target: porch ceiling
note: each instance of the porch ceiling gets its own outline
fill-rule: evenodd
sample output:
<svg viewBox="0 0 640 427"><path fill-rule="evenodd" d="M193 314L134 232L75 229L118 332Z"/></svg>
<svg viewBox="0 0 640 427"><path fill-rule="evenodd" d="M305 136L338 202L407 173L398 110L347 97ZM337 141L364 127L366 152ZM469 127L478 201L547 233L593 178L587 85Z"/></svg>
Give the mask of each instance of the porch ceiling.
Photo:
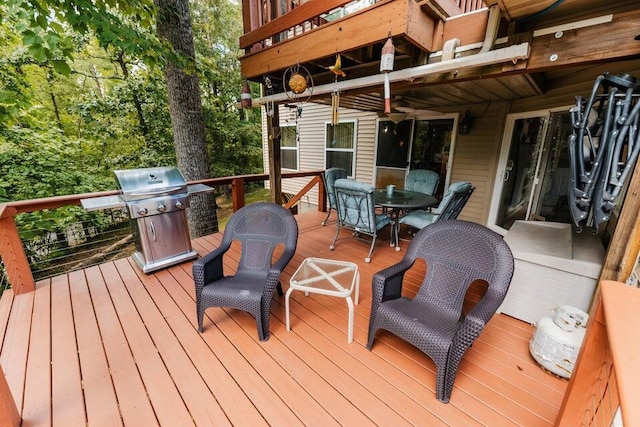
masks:
<svg viewBox="0 0 640 427"><path fill-rule="evenodd" d="M486 10L463 15L446 21L440 41L460 38L460 46L454 50L455 59L470 59L463 69L452 63L450 67L436 68L445 49L429 53L417 52L415 46L403 39L394 37L396 48L394 71L407 70L403 77L391 81L392 108L410 114L420 114L420 110L449 111L457 106L515 100L545 94L553 90L571 87L581 91L590 87L597 75L607 72L616 74L624 72L639 76L640 41L633 40L640 32L636 24L640 11L632 2L620 0L605 2L598 0L531 1L519 0L486 0L487 6L498 5L506 19L500 25L495 47L493 51L529 44L529 53L503 57L501 61L474 61L472 57L479 55L488 15ZM383 88L379 70L380 41L375 38L375 42L352 51L342 51L343 67L348 77L335 83L333 74L325 69L328 63L317 66L317 60L303 63L311 72L315 89L311 101L330 105L331 92L340 90L340 107L379 112L384 110ZM283 73L274 68L263 76L269 76L275 88L271 100L277 103L288 103L292 101L283 93ZM281 43L274 49L265 49L263 60L273 67L268 55L285 56L297 53L288 43ZM434 68L416 75L410 71L433 64ZM255 99L254 106L264 104L268 98ZM318 38L315 33L309 32L310 41ZM248 55L240 61L249 60L254 55ZM332 57L319 59L334 61Z"/></svg>
<svg viewBox="0 0 640 427"><path fill-rule="evenodd" d="M499 75L489 78L469 78L456 82L452 72L425 83L413 84L392 85L392 110L405 112L410 116L435 111L449 110L454 107L459 106L514 100L530 97L565 88L573 88L577 91L589 90L597 76L606 72L613 74L627 73L640 77L640 59L629 60L560 68L538 73L526 74ZM373 86L362 89L341 91L340 100L340 107L383 113L384 108L384 96L382 86ZM313 102L330 105L331 101L330 94L314 96ZM574 99L568 99L569 104Z"/></svg>

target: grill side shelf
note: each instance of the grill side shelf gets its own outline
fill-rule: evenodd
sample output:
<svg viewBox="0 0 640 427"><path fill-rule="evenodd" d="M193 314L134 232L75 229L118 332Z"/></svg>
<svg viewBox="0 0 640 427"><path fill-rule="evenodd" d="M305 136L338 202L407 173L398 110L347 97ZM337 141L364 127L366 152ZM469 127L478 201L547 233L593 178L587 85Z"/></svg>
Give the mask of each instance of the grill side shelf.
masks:
<svg viewBox="0 0 640 427"><path fill-rule="evenodd" d="M100 210L112 208L122 208L126 207L125 202L118 196L102 196L104 197L99 197L84 199L79 200L85 210L90 211Z"/></svg>

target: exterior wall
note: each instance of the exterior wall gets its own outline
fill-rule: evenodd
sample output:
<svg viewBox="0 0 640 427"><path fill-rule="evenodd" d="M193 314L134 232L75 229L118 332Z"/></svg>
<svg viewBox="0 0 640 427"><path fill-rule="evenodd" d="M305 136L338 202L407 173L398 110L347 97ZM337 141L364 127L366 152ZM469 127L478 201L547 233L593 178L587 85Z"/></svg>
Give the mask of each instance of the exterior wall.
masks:
<svg viewBox="0 0 640 427"><path fill-rule="evenodd" d="M299 140L298 171L325 170L324 146L325 130L325 123L331 120L331 107L325 105L310 103L302 104L303 111L298 121L300 127ZM357 128L355 178L360 181L373 183L373 170L375 138L376 113L349 109L340 109L340 121L355 120ZM308 177L282 180L282 192L296 194L309 181ZM281 126L295 125L295 110L280 106L279 114ZM269 172L268 143L267 136L266 119L263 108L263 154L265 173ZM313 187L307 194L309 202L313 204L317 204L317 187Z"/></svg>
<svg viewBox="0 0 640 427"><path fill-rule="evenodd" d="M453 158L450 182L463 181L470 181L476 188L459 217L461 219L477 222L486 225L491 201L502 137L504 120L507 108L507 103L493 103L486 105L479 105L469 106L473 122L470 133L466 135L458 134Z"/></svg>
<svg viewBox="0 0 640 427"><path fill-rule="evenodd" d="M494 103L459 108L462 114L468 107L474 120L470 135L458 135L455 145L450 182L465 180L472 182L476 189L459 218L486 224L495 176L504 120L507 108L507 103ZM298 120L300 128L299 159L299 171L325 169L324 156L324 126L331 116L330 106L309 103L303 105L302 115ZM355 179L374 184L375 138L377 113L342 108L340 112L340 120L357 120L357 132ZM282 186L283 192L296 194L309 180L305 178L283 180ZM280 126L295 125L294 110L280 106ZM263 115L263 146L265 171L268 171L268 159L266 121ZM308 193L310 203L315 204L317 200L317 189L315 188Z"/></svg>

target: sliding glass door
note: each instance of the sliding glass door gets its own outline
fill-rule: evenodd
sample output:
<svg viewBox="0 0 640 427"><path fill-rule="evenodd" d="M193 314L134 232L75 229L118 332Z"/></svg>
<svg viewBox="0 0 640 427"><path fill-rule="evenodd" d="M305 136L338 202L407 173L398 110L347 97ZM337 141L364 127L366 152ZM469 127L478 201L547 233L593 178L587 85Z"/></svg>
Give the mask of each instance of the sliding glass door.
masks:
<svg viewBox="0 0 640 427"><path fill-rule="evenodd" d="M521 114L508 116L499 167L489 221L490 226L500 232L506 232L516 220L542 220L564 222L570 222L566 201L566 197L569 183L569 167L567 145L567 139L572 130L568 110L553 112L547 111Z"/></svg>

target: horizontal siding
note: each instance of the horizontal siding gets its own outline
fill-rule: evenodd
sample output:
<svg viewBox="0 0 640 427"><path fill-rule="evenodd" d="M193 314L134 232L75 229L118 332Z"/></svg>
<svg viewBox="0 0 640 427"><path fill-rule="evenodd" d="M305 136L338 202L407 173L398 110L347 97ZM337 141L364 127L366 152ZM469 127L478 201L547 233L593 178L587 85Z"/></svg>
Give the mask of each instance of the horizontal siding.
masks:
<svg viewBox="0 0 640 427"><path fill-rule="evenodd" d="M456 142L454 155L450 182L469 181L476 189L458 218L485 224L487 223L489 209L498 161L506 107L506 103L493 103L488 105L470 106L471 115L474 119L472 129L468 135L459 135Z"/></svg>
<svg viewBox="0 0 640 427"><path fill-rule="evenodd" d="M325 170L324 146L324 123L331 120L331 107L326 105L310 103L302 103L302 113L298 120L300 130L299 157L298 171ZM375 125L377 117L375 113L343 108L340 112L340 121L356 120L357 126L356 156L355 179L365 182L373 182L373 169L375 130ZM311 178L294 178L283 180L282 191L295 194L307 184ZM295 110L280 106L280 126L295 125ZM269 172L269 160L266 117L263 113L263 153L265 172ZM318 190L316 186L302 199L312 204L316 204L318 200Z"/></svg>

